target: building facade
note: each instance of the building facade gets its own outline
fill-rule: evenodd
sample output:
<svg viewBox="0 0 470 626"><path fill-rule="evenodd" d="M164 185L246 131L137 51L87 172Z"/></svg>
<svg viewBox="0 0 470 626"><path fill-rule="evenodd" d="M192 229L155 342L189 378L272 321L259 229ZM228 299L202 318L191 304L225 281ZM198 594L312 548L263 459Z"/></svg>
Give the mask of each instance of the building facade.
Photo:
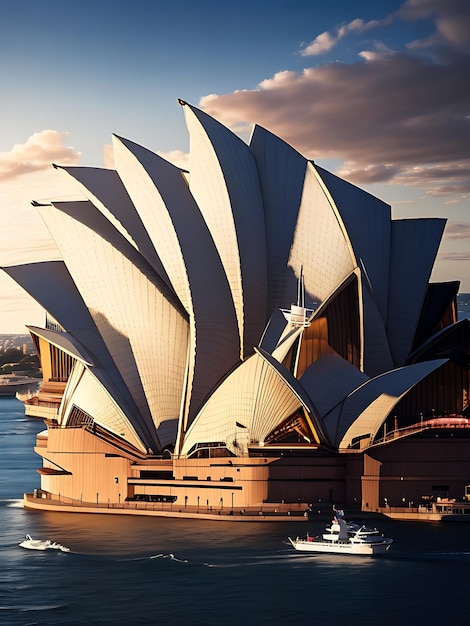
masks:
<svg viewBox="0 0 470 626"><path fill-rule="evenodd" d="M139 513L150 503L183 512L245 511L251 507L295 508L319 502L334 502L374 510L391 499L413 502L432 491L456 496L470 480L468 462L469 322L457 320L456 297L460 283L429 283L445 223L441 218L393 220L389 205L314 164L267 130L255 125L248 144L198 108L180 100L190 137L190 169L185 172L147 149L121 137L113 137L115 169L53 166L76 189L77 199L35 204L62 254L62 260L2 268L48 312L45 328L29 327L41 363L43 382L39 393L26 402L27 413L45 420L46 428L37 438L36 452L42 457L41 484L34 506L45 507L56 501L89 508L106 506ZM421 462L405 462L411 453Z"/></svg>

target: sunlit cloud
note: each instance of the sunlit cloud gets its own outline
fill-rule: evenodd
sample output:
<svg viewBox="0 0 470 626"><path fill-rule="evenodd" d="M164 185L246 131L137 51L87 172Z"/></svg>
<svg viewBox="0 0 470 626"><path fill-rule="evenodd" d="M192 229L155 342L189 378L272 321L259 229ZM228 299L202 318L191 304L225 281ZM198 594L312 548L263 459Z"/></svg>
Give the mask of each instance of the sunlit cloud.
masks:
<svg viewBox="0 0 470 626"><path fill-rule="evenodd" d="M400 185L425 188L427 196L440 197L438 196L459 195L451 201L455 203L463 201L470 192L470 162L467 158L467 162L452 163L429 166L417 166L406 169L402 168L396 175L393 182Z"/></svg>
<svg viewBox="0 0 470 626"><path fill-rule="evenodd" d="M369 165L355 169L353 164L346 164L336 173L341 177L353 182L353 181L359 185L380 182L389 181L395 177L401 170L400 168L394 165L380 165Z"/></svg>
<svg viewBox="0 0 470 626"><path fill-rule="evenodd" d="M379 42L376 42L373 50L363 50L359 52L359 56L366 61L371 62L376 61L380 61L386 57L397 53L394 50Z"/></svg>
<svg viewBox="0 0 470 626"><path fill-rule="evenodd" d="M470 24L470 3L444 0L408 0L397 14L379 22L355 20L340 28L333 37L325 32L311 43L310 53L324 49L348 34L374 28L394 19L434 19L437 40L432 52L406 49L395 51L378 42L372 51L362 51L357 61L349 64L338 62L306 68L301 71L283 70L260 82L257 88L222 95L212 94L201 99L199 106L234 130L245 129L253 123L258 123L284 139L305 156L312 159L336 159L343 162L339 175L358 185L385 182L421 188L430 196L464 195L470 191L470 156L467 148L470 143L470 84L467 79L470 62L470 47L466 45Z"/></svg>
<svg viewBox="0 0 470 626"><path fill-rule="evenodd" d="M304 47L300 52L301 56L315 56L323 54L329 51L336 46L337 43L350 33L362 33L373 28L375 28L381 24L381 22L374 20L366 22L358 17L347 24L338 27L334 35L328 32L324 32L316 36L314 40Z"/></svg>
<svg viewBox="0 0 470 626"><path fill-rule="evenodd" d="M189 170L189 154L180 150L173 150L169 152L163 152L157 151L157 154L174 165L184 170Z"/></svg>
<svg viewBox="0 0 470 626"><path fill-rule="evenodd" d="M339 63L307 69L300 73L283 72L263 81L256 90L241 91L225 95L211 95L201 99L200 106L227 125L258 123L280 136L309 158L341 158L350 163L349 169L355 176L352 182L361 182L368 177L373 167L375 180L389 180L403 170L418 165L453 164L457 162L469 167L468 149L470 134L468 115L470 96L468 85L462 78L467 70L467 59L456 59L453 65L431 64L418 58L399 54L376 57L373 61L348 65ZM382 179L378 174L377 164L388 164L382 167Z"/></svg>
<svg viewBox="0 0 470 626"><path fill-rule="evenodd" d="M15 144L9 152L4 152L0 153L0 180L3 181L11 180L22 175L45 170L50 167L51 162L60 162L61 164L68 165L77 163L81 154L71 147L64 146L63 142L67 134L52 130L44 130L33 134L24 144Z"/></svg>

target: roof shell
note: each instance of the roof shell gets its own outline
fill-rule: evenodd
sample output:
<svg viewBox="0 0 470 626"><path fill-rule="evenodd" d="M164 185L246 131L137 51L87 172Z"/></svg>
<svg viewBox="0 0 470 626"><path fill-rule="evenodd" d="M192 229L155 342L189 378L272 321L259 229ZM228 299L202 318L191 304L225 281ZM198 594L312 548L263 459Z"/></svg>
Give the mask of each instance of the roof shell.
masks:
<svg viewBox="0 0 470 626"><path fill-rule="evenodd" d="M235 455L246 454L246 448L242 450L233 445L233 441L239 441L242 434L246 445L253 442L262 444L269 433L299 409L306 411L319 437L325 443L327 438L320 423L315 419L316 412L310 399L299 384L282 365L265 353L257 350L255 354L248 358L235 369L215 391L201 410L192 426L187 433L182 450L182 454L188 454L196 444L206 442L225 442Z"/></svg>
<svg viewBox="0 0 470 626"><path fill-rule="evenodd" d="M385 324L387 319L388 293L387 289L389 276L390 253L391 207L374 196L318 166L315 166L318 174L328 190L339 214L352 247L356 259L362 259L363 264L367 269L367 274L374 293L374 297Z"/></svg>
<svg viewBox="0 0 470 626"><path fill-rule="evenodd" d="M365 435L369 435L374 438L382 424L393 408L407 392L429 374L437 369L447 362L447 358L438 360L423 362L394 370L373 378L365 383L346 398L341 408L337 428L336 441L339 448L346 448L351 445L354 439Z"/></svg>
<svg viewBox="0 0 470 626"><path fill-rule="evenodd" d="M250 149L255 156L263 198L266 239L268 298L268 316L275 309L288 307L296 293L299 268L289 268L288 262L298 216L307 166L307 160L284 141L260 126L255 125L250 141Z"/></svg>
<svg viewBox="0 0 470 626"><path fill-rule="evenodd" d="M171 284L147 232L118 173L114 170L88 167L62 167L56 166L57 170L70 177L75 183L86 199L93 203L115 227L143 256L170 288Z"/></svg>
<svg viewBox="0 0 470 626"><path fill-rule="evenodd" d="M396 220L392 223L392 245L391 266L389 282L389 308L387 329L392 355L396 366L403 365L412 348L414 337L432 270L445 225L445 220L436 218Z"/></svg>
<svg viewBox="0 0 470 626"><path fill-rule="evenodd" d="M298 278L303 267L305 291L305 306L310 307L313 301L322 301L326 298L349 276L356 266L356 262L346 233L343 224L316 172L315 167L312 163L308 163L305 178L301 202L288 264Z"/></svg>
<svg viewBox="0 0 470 626"><path fill-rule="evenodd" d="M183 421L185 425L191 422L206 396L225 374L238 362L240 353L239 335L233 302L225 273L210 233L179 169L150 151L124 138L115 138L116 165L133 200L139 215L164 265L174 289L189 315L190 325L190 342L188 348L188 361Z"/></svg>
<svg viewBox="0 0 470 626"><path fill-rule="evenodd" d="M29 326L29 331L93 368L93 374L114 401L132 422L146 448L156 446L155 430L152 423L151 428L144 422L132 397L94 322L63 261L48 261L4 268L7 273L14 279L47 311L65 328L67 332L61 332ZM56 297L58 293L62 294L60 298Z"/></svg>
<svg viewBox="0 0 470 626"><path fill-rule="evenodd" d="M184 384L188 339L188 321L177 300L135 249L131 247L105 218L88 203L61 203L50 207L41 207L41 213L63 255L68 268L119 371L147 426L157 430L158 441L157 449L174 440ZM166 422L172 422L173 431L169 440L170 433ZM85 263L81 249L88 251ZM165 440L158 435L165 432Z"/></svg>
<svg viewBox="0 0 470 626"><path fill-rule="evenodd" d="M198 109L185 103L184 110L186 122L190 136L190 189L211 233L229 283L237 317L243 357L253 352L253 348L258 344L266 323L267 271L263 205L255 158L246 144L238 137L217 121Z"/></svg>

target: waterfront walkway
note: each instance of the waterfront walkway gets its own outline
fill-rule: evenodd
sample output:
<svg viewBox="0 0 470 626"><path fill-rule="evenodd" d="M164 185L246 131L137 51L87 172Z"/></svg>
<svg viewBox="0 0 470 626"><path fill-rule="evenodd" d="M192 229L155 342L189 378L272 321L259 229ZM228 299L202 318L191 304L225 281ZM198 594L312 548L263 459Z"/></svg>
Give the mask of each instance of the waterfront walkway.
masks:
<svg viewBox="0 0 470 626"><path fill-rule="evenodd" d="M410 521L434 521L449 520L470 521L470 502L466 501L460 502L448 499L441 499L437 502L433 502L428 505L421 505L417 507L410 506L406 507L392 507L388 506L376 510L381 514L392 519Z"/></svg>
<svg viewBox="0 0 470 626"><path fill-rule="evenodd" d="M24 494L24 508L31 509L62 512L103 514L137 515L227 521L247 521L251 522L308 521L307 507L305 503L292 504L280 503L264 503L258 506L242 508L194 506L188 505L184 506L166 502L155 502L127 501L119 503L103 502L94 503L54 496L38 489L34 494Z"/></svg>

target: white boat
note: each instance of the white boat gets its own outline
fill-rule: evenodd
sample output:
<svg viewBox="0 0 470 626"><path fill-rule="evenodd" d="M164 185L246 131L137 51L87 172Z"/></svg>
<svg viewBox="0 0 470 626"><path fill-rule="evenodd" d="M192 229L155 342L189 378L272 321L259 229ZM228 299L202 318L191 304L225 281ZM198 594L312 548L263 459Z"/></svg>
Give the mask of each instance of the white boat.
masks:
<svg viewBox="0 0 470 626"><path fill-rule="evenodd" d="M42 551L50 549L57 550L64 552L69 552L70 549L56 542L48 540L34 539L28 534L26 534L25 539L18 545L21 547L32 550L38 550Z"/></svg>
<svg viewBox="0 0 470 626"><path fill-rule="evenodd" d="M289 541L296 550L306 552L361 555L372 556L378 554L382 554L388 551L394 539L385 537L380 531L375 528L371 528L353 523L347 523L344 519L341 511L336 511L336 515L331 525L326 528L323 534L316 536L309 536L302 538L297 537L295 540L288 537Z"/></svg>

